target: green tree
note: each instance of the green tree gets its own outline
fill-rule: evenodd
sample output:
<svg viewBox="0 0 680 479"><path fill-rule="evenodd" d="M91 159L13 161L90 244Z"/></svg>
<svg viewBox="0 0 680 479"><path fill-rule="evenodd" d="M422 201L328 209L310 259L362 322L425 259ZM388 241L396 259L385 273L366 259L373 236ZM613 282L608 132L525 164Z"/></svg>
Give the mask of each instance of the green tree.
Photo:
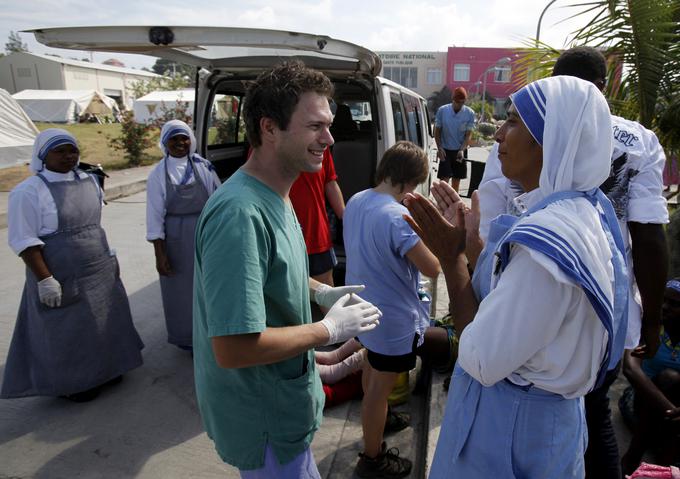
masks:
<svg viewBox="0 0 680 479"><path fill-rule="evenodd" d="M433 116L439 108L444 105L451 102L452 94L450 89L446 84L440 90L431 94L427 99L428 103L428 109Z"/></svg>
<svg viewBox="0 0 680 479"><path fill-rule="evenodd" d="M159 57L151 68L154 73L161 75L174 77L179 76L186 79L191 83L193 82L196 71L195 67L188 65L174 62L170 60Z"/></svg>
<svg viewBox="0 0 680 479"><path fill-rule="evenodd" d="M178 76L174 77L159 77L133 82L131 86L131 89L135 98L139 98L151 92L156 91L181 90L190 87L190 83L185 78Z"/></svg>
<svg viewBox="0 0 680 479"><path fill-rule="evenodd" d="M10 31L8 38L8 40L5 45L5 52L8 54L20 52L27 52L28 48L27 44L23 42L19 34L14 31Z"/></svg>
<svg viewBox="0 0 680 479"><path fill-rule="evenodd" d="M583 27L574 32L567 42L567 46L588 45L602 49L611 60L608 85L605 92L615 113L637 120L648 128L655 128L663 110L677 106L678 84L680 77L680 0L596 0L569 5L578 11L569 17L583 19ZM545 44L522 49L521 59L516 62L515 82L518 87L530 80L548 76L560 51ZM536 40L530 39L527 44L534 45Z"/></svg>
<svg viewBox="0 0 680 479"><path fill-rule="evenodd" d="M601 0L594 2L576 4L583 10L574 16L590 18L584 27L575 33L572 41L576 44L589 44L595 47L605 48L612 54L616 55L623 67L623 75L620 87L609 91L611 98L623 103L630 110L637 113L640 123L651 129L655 124L659 96L676 86L669 84L677 80L680 67L678 25L680 9L680 0Z"/></svg>
<svg viewBox="0 0 680 479"><path fill-rule="evenodd" d="M109 139L109 145L114 149L123 151L128 161L129 166L137 166L141 163L144 150L150 147L153 143L149 135L152 129L151 125L136 123L134 119L134 115L132 111L124 111L121 116L121 133L119 137Z"/></svg>

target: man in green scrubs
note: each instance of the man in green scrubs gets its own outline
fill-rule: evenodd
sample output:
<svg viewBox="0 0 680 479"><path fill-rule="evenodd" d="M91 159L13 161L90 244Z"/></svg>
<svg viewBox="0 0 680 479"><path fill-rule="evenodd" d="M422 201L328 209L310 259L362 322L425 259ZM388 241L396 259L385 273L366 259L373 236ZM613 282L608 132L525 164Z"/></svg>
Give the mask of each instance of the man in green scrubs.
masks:
<svg viewBox="0 0 680 479"><path fill-rule="evenodd" d="M315 172L321 169L325 149L334 143L329 128L333 120L328 101L332 93L332 84L324 74L307 68L299 61L282 64L260 75L248 89L244 102L244 116L249 140L253 148L250 158L207 202L197 225L194 291L194 356L196 392L204 425L222 459L239 469L243 478L315 478L319 476L309 445L321 421L324 397L313 357L313 347L343 341L377 326L380 311L354 294L362 290L363 285L332 288L309 279L305 243L288 196L291 186L301 172ZM310 297L329 310L324 319L316 324L311 321Z"/></svg>

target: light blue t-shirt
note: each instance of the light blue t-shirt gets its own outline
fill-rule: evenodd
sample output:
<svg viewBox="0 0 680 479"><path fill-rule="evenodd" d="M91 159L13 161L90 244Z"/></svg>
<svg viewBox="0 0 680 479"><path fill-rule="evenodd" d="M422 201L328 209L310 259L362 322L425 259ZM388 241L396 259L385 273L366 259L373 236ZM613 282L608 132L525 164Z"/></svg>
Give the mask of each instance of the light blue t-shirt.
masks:
<svg viewBox="0 0 680 479"><path fill-rule="evenodd" d="M451 150L458 150L462 147L466 132L474 129L475 117L474 111L469 107L465 105L456 113L453 108L453 104L449 103L440 107L436 113L434 126L441 129L441 146L446 149Z"/></svg>
<svg viewBox="0 0 680 479"><path fill-rule="evenodd" d="M193 335L195 384L198 404L205 428L222 459L242 470L258 469L264 465L265 447L269 444L281 463L290 462L309 446L322 418L324 396L312 350L273 364L233 369L221 368L215 360L211 342L212 337L257 333L272 327L294 326L311 323L307 255L302 233L291 205L263 183L239 170L209 198L197 223L194 278L194 312Z"/></svg>
<svg viewBox="0 0 680 479"><path fill-rule="evenodd" d="M405 255L421 240L402 217L409 212L391 196L370 190L365 190L354 195L348 203L343 217L345 250L347 258L346 284L364 284L367 288L359 295L376 306L384 313L379 326L373 330L358 336L361 343L371 351L386 355L401 355L411 353L415 332L422 336L430 321L427 309L420 301L417 293L420 276L418 269Z"/></svg>

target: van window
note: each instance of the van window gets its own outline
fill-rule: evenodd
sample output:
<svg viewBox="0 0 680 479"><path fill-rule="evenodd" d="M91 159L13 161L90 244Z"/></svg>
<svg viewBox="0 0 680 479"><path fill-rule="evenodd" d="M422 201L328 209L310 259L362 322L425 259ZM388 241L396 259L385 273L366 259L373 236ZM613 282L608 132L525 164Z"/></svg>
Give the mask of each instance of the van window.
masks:
<svg viewBox="0 0 680 479"><path fill-rule="evenodd" d="M241 118L241 96L226 94L216 94L213 99L213 103L208 121L208 129L207 146L244 143L245 139L245 126Z"/></svg>
<svg viewBox="0 0 680 479"><path fill-rule="evenodd" d="M370 101L347 101L345 102L350 109L351 115L353 120L357 122L366 121L371 121L372 117L370 105Z"/></svg>
<svg viewBox="0 0 680 479"><path fill-rule="evenodd" d="M400 97L397 93L391 92L390 97L394 122L395 141L407 140L404 118L404 113Z"/></svg>
<svg viewBox="0 0 680 479"><path fill-rule="evenodd" d="M402 98L406 113L407 128L409 135L409 140L422 148L424 144L422 132L422 111L418 99L408 94L402 93Z"/></svg>

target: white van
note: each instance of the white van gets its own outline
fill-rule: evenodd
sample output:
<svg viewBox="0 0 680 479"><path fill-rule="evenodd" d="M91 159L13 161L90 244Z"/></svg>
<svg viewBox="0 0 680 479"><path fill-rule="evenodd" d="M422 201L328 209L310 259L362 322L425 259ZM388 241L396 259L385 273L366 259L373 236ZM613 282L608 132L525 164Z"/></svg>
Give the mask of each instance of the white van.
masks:
<svg viewBox="0 0 680 479"><path fill-rule="evenodd" d="M308 66L324 72L335 85L334 103L335 117L331 132L335 140L332 152L340 186L346 202L354 193L373 186L376 167L385 150L400 140L410 140L425 149L430 160L430 178L419 187L420 192L427 195L431 180L436 177L438 162L426 100L416 93L378 75L382 67L379 55L362 47L325 36L273 30L230 28L113 26L103 27L50 28L32 31L39 42L52 47L152 55L195 66L197 74L194 121L199 153L213 163L222 179L228 177L245 162L249 147L241 115L243 98L248 81L253 79L263 70L285 59L300 59Z"/></svg>

